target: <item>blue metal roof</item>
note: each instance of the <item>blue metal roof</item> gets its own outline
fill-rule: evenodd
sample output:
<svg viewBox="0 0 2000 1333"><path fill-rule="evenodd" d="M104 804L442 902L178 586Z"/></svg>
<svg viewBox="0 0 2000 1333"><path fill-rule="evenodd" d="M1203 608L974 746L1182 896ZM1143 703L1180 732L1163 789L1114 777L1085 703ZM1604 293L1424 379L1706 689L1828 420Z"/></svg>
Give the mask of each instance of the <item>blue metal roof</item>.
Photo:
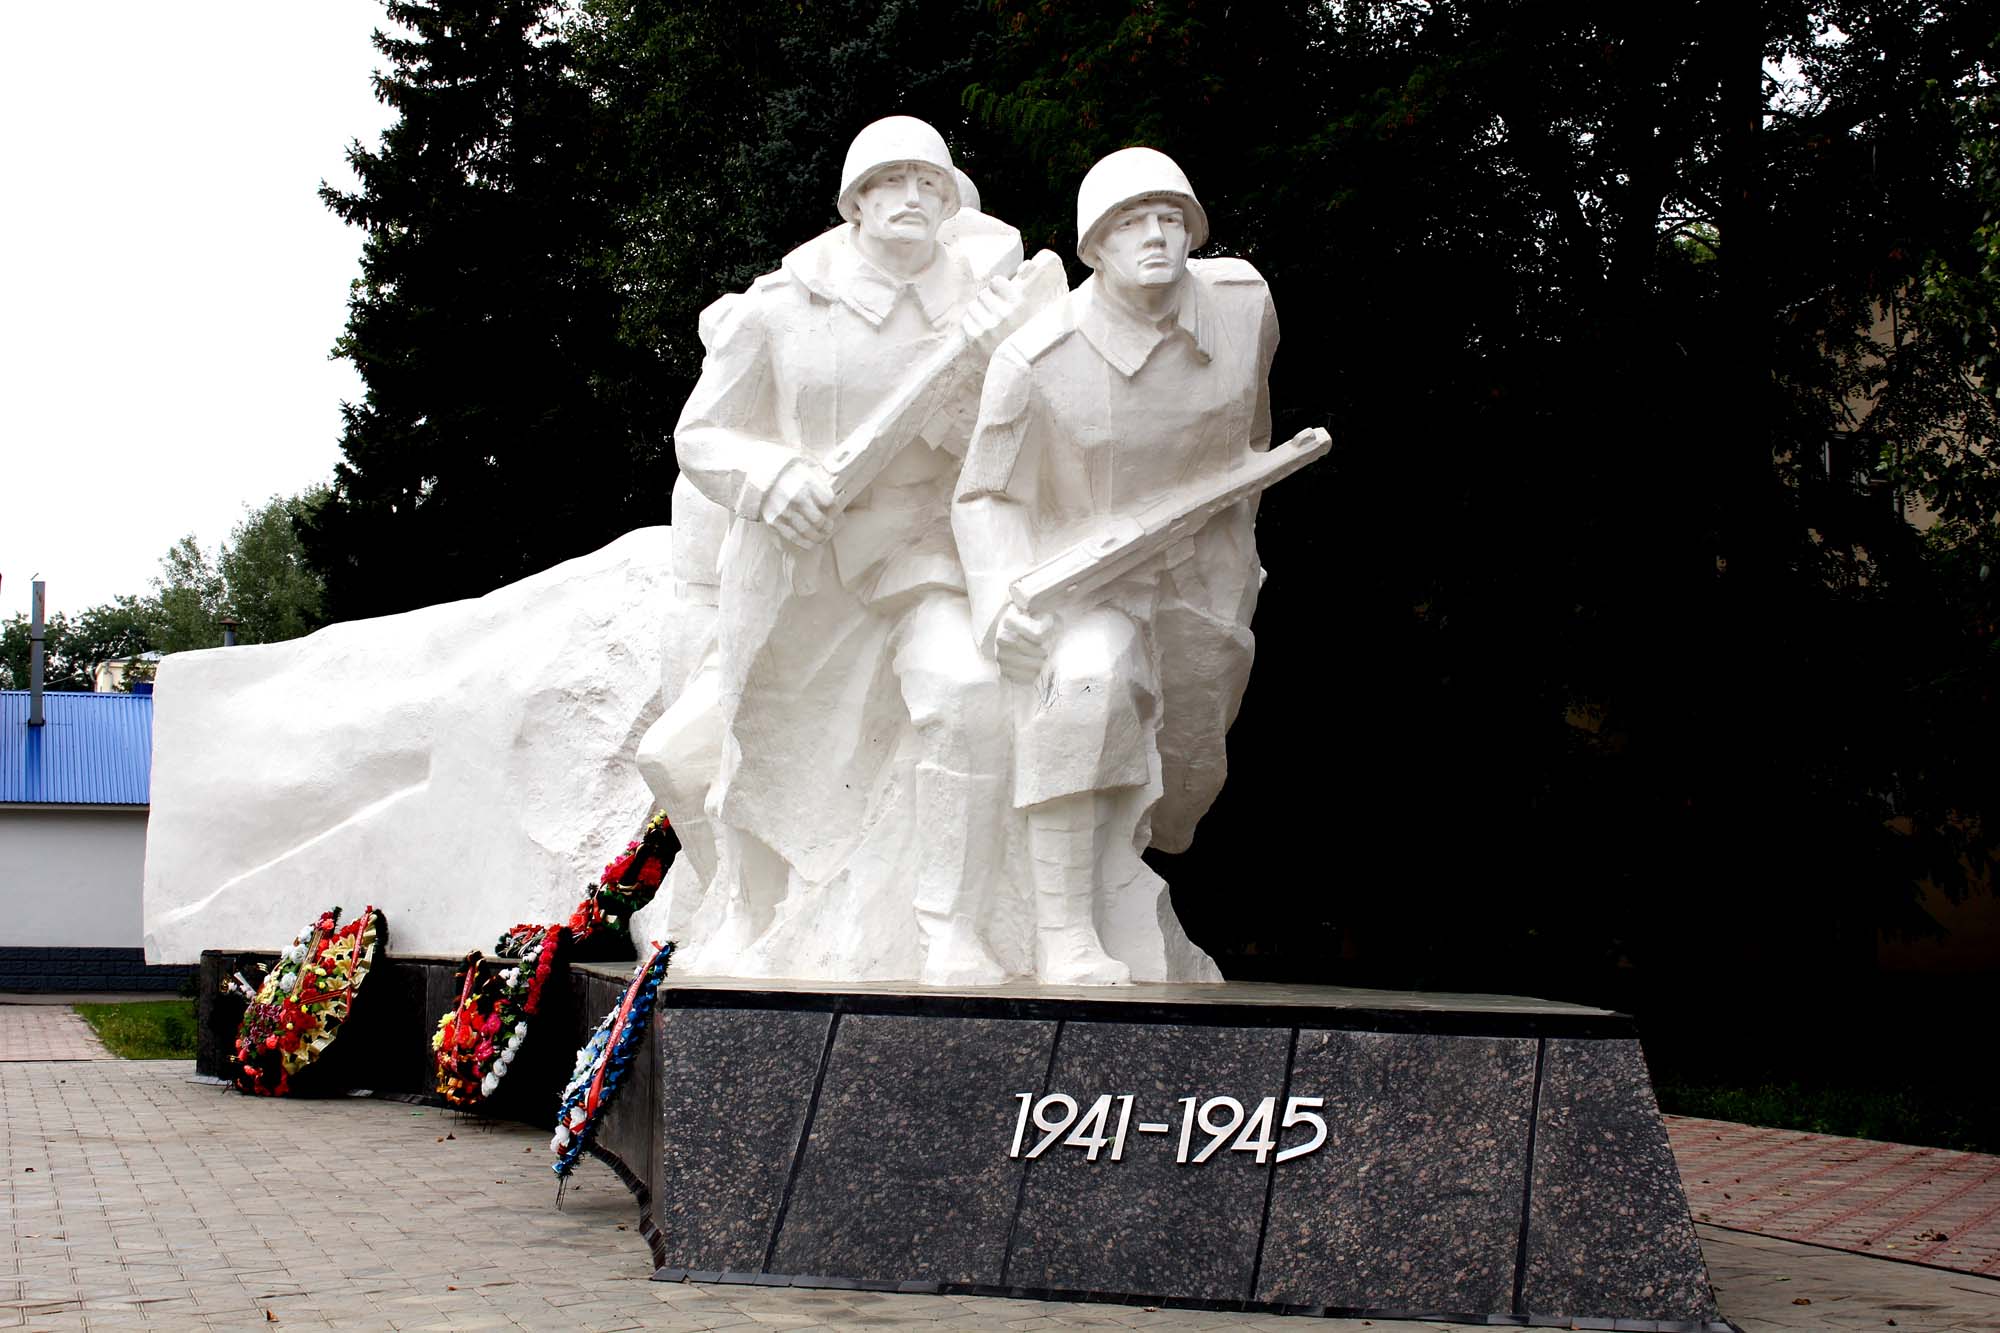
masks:
<svg viewBox="0 0 2000 1333"><path fill-rule="evenodd" d="M29 727L29 691L0 691L0 803L143 805L149 804L153 697L137 694L54 691L43 694L44 726Z"/></svg>

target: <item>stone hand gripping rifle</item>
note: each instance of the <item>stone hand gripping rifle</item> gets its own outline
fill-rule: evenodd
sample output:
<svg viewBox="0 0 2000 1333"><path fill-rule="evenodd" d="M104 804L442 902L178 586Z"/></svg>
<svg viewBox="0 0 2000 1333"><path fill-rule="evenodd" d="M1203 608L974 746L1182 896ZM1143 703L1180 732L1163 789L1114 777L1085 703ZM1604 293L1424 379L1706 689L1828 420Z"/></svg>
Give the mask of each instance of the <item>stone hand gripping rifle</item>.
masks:
<svg viewBox="0 0 2000 1333"><path fill-rule="evenodd" d="M1010 601L1023 612L1037 616L1076 602L1133 570L1151 557L1196 534L1211 518L1329 453L1332 439L1324 428L1313 427L1262 453L1251 453L1227 473L1196 488L1162 497L1132 514L1117 516L1101 531L1032 566L1009 585Z"/></svg>
<svg viewBox="0 0 2000 1333"><path fill-rule="evenodd" d="M900 387L851 431L821 464L830 475L836 509L842 509L864 490L902 450L916 440L927 423L961 388L983 376L988 358L961 326L914 369ZM1068 294L1067 279L1059 258L1046 248L1022 264L1013 276L1023 287L1023 302L1015 317L1000 331L1003 338ZM788 551L786 564L794 591L809 596L816 586L821 557L821 546L802 553Z"/></svg>

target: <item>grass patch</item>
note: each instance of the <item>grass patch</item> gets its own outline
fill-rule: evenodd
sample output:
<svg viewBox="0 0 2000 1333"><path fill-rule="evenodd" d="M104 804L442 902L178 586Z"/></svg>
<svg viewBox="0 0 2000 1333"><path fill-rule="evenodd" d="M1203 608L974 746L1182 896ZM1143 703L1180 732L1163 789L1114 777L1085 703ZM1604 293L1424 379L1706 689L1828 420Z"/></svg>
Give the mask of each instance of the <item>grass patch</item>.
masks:
<svg viewBox="0 0 2000 1333"><path fill-rule="evenodd" d="M1663 1112L1775 1128L1987 1153L2000 1152L2000 1128L1990 1104L1976 1094L1953 1094L1924 1089L1890 1090L1808 1086L1799 1082L1725 1085L1662 1081L1656 1089Z"/></svg>
<svg viewBox="0 0 2000 1333"><path fill-rule="evenodd" d="M172 999L156 1001L102 1004L77 1004L73 1006L113 1054L125 1059L189 1059L195 1056L196 1025L193 999Z"/></svg>

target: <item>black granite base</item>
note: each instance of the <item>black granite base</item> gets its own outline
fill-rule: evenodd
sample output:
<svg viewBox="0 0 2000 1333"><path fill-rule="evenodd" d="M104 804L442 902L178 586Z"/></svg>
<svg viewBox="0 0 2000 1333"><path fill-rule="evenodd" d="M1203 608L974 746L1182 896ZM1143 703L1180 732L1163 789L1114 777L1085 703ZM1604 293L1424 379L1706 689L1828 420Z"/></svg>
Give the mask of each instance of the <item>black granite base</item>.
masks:
<svg viewBox="0 0 2000 1333"><path fill-rule="evenodd" d="M1001 1294L1333 1315L1585 1328L1722 1329L1631 1021L1603 1011L1495 997L1411 996L1237 985L1058 992L1023 988L957 993L863 986L830 993L766 983L669 983L658 1010L661 1156L653 1176L661 1279ZM1081 1114L1109 1094L1103 1128L1069 1129L1037 1156L1043 1129L1022 1119L1023 1098L1052 1124L1068 1118L1067 1094ZM1219 1129L1238 1113L1216 1097L1236 1098L1246 1121L1201 1161L1211 1135L1188 1108ZM1254 1116L1271 1107L1268 1135Z"/></svg>
<svg viewBox="0 0 2000 1333"><path fill-rule="evenodd" d="M1251 985L1059 991L1023 985L962 993L868 985L828 991L782 984L668 979L635 1074L601 1127L593 1153L634 1191L659 1279L962 1293L1492 1325L1691 1331L1722 1329L1631 1021L1604 1011L1504 997L1394 994ZM384 956L328 1062L324 1085L432 1102L430 1033L453 1002L456 958ZM575 1049L623 991L630 965L577 965L547 991L528 1044L489 1113L548 1125ZM225 1079L242 1003L219 988L232 970L255 979L272 954L207 952L201 963L198 1069ZM1237 1130L1197 1162L1212 1135L1195 1126L1180 1145L1189 1099L1236 1098L1249 1118L1269 1099L1271 1133ZM1042 1130L1022 1120L1022 1095L1058 1120L1064 1093L1084 1112L1109 1096L1098 1152L1073 1126L1037 1156ZM1234 1118L1219 1102L1210 1124Z"/></svg>

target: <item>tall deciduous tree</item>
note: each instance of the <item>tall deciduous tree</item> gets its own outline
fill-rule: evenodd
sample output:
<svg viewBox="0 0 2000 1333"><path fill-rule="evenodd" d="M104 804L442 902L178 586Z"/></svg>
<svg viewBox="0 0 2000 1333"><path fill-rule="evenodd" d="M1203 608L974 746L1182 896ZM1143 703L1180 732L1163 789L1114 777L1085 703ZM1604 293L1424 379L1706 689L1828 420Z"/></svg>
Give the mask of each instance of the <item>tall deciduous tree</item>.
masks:
<svg viewBox="0 0 2000 1333"><path fill-rule="evenodd" d="M193 534L181 537L163 556L147 597L123 596L72 616L52 615L45 628L45 685L52 690L91 690L97 665L154 651L165 653L217 647L223 642L223 617L237 619L240 644L272 642L303 636L324 624L322 585L307 563L296 529L325 500L326 488L315 487L293 497L275 496L247 513L211 555ZM0 626L0 688L25 688L29 682L29 621L18 615ZM126 682L146 677L127 671Z"/></svg>
<svg viewBox="0 0 2000 1333"><path fill-rule="evenodd" d="M133 596L126 596L71 616L60 612L48 617L44 625L44 687L56 691L91 691L94 687L96 667L104 661L133 658L150 648L152 608ZM25 689L31 685L31 626L27 616L16 615L0 625L0 688Z"/></svg>
<svg viewBox="0 0 2000 1333"><path fill-rule="evenodd" d="M160 573L155 577L150 601L151 618L148 647L164 652L178 652L217 646L222 642L221 619L227 612L227 589L219 568L220 552L213 556L203 550L197 538L190 533L177 540L161 560Z"/></svg>
<svg viewBox="0 0 2000 1333"><path fill-rule="evenodd" d="M327 500L328 489L319 486L292 497L275 496L248 514L232 531L229 541L221 550L215 565L223 582L225 608L240 622L238 634L241 643L277 642L302 636L325 624L323 583L307 562L298 532Z"/></svg>

